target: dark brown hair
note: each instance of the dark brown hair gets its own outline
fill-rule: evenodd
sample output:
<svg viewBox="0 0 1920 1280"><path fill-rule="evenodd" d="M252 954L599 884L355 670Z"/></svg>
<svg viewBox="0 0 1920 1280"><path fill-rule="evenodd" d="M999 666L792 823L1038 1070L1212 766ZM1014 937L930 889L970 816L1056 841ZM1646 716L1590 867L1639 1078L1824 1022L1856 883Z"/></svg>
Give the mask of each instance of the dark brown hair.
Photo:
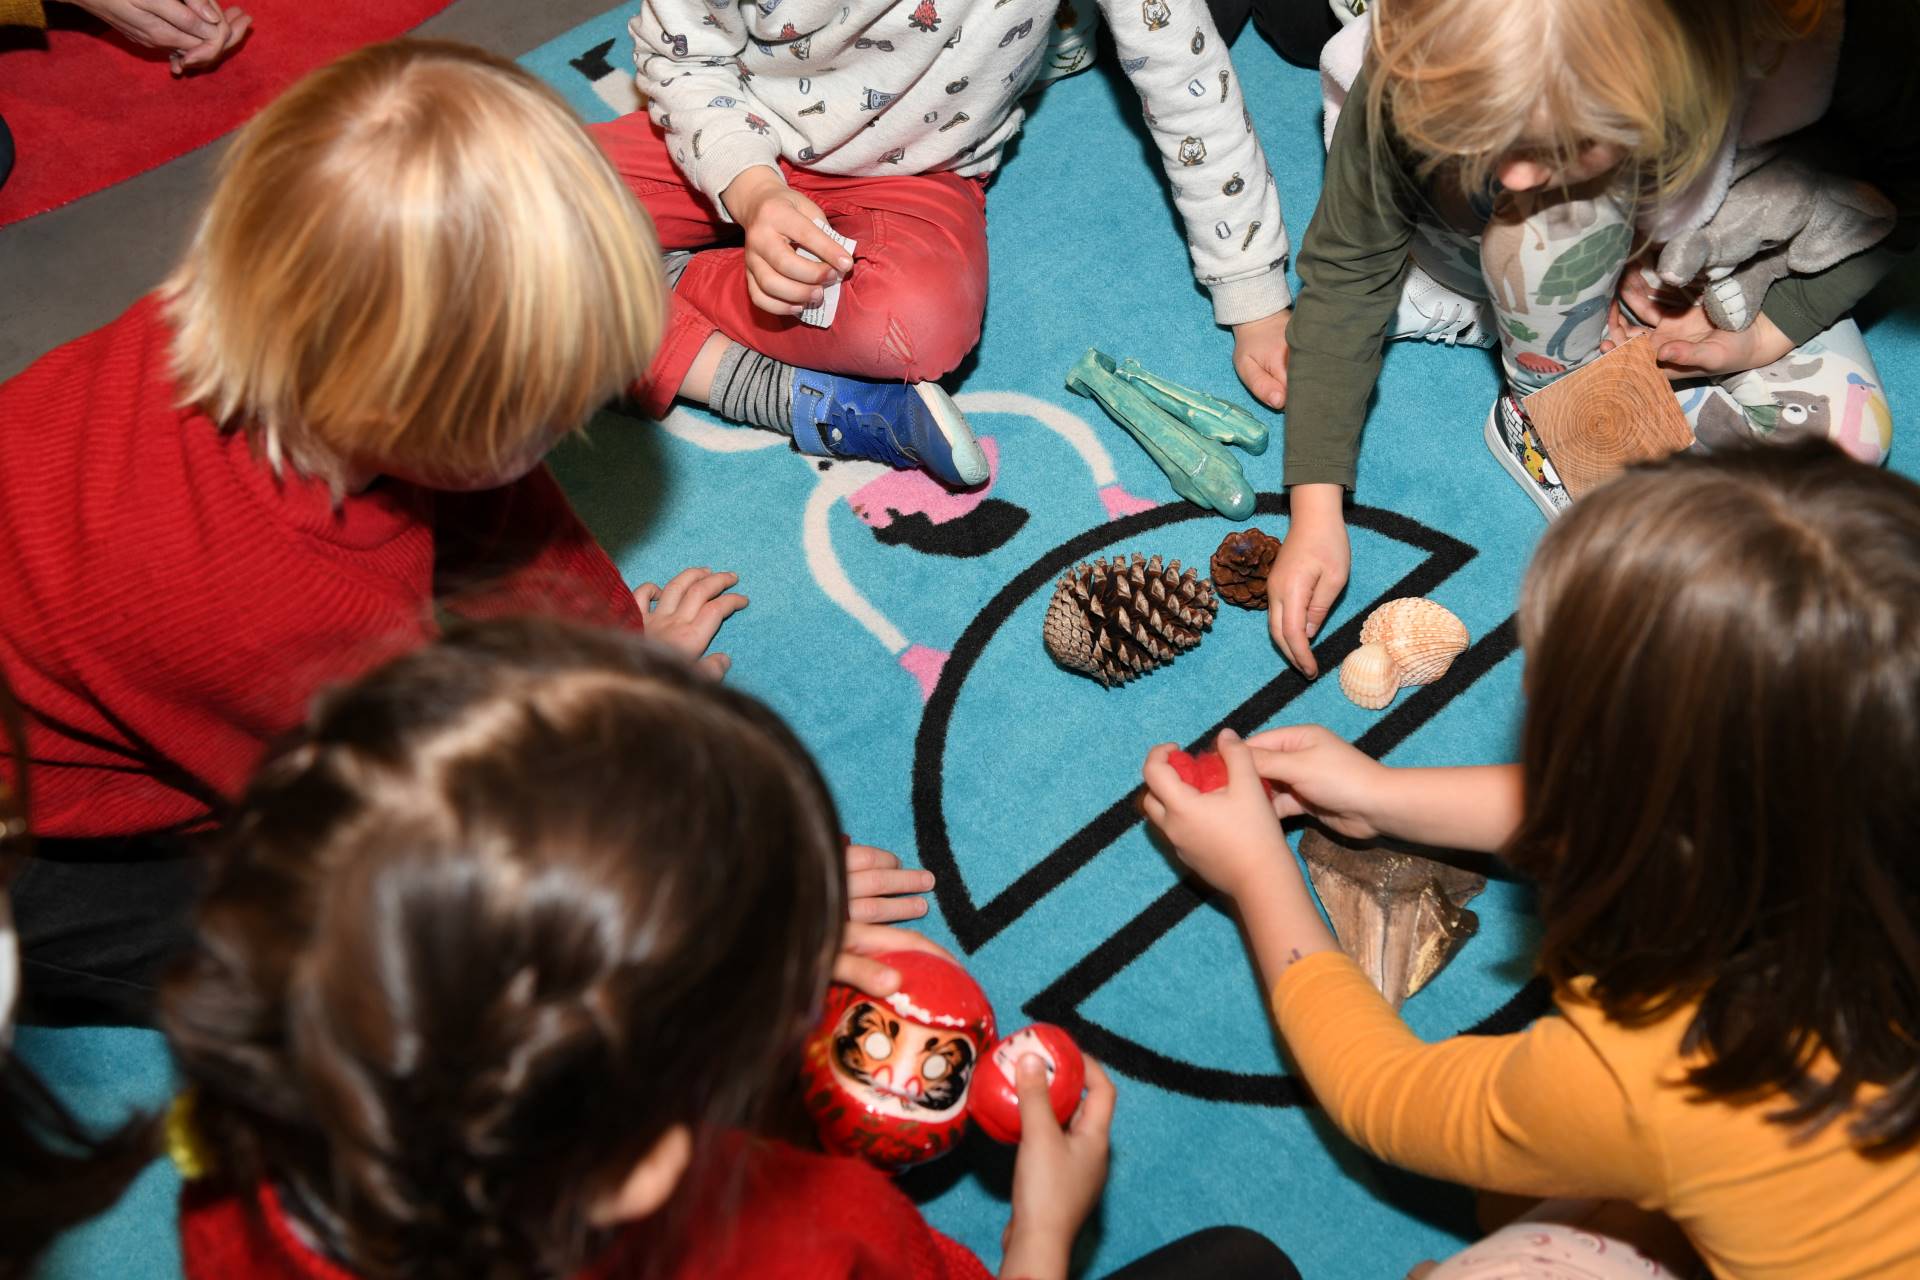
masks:
<svg viewBox="0 0 1920 1280"><path fill-rule="evenodd" d="M0 1009L0 1278L29 1275L35 1259L61 1232L111 1208L138 1172L159 1153L159 1128L150 1118L136 1117L112 1132L98 1133L81 1124L40 1078L14 1055L8 1040L20 993L15 990L16 1006ZM11 768L0 772L0 922L11 924L6 888L31 850L24 729L17 705L0 678L0 751ZM0 934L0 946L16 947L10 928ZM24 984L25 972L16 969L16 977Z"/></svg>
<svg viewBox="0 0 1920 1280"><path fill-rule="evenodd" d="M341 1263L368 1277L568 1275L599 1247L589 1213L673 1125L690 1125L702 1153L721 1130L749 1123L797 1060L798 1043L824 989L845 903L838 823L827 788L797 740L771 711L634 637L547 622L475 623L318 701L304 732L263 767L230 825L201 915L199 944L163 990L162 1009L219 1175L242 1195L269 1179Z"/></svg>
<svg viewBox="0 0 1920 1280"><path fill-rule="evenodd" d="M1920 753L1920 486L1819 443L1686 457L1637 468L1580 501L1545 537L1530 571L1521 614L1528 700L1522 754L1526 813L1508 853L1541 884L1542 968L1557 983L1584 975L1607 1014L1631 1025L1697 1002L1687 1046L1705 1056L1689 1078L1705 1094L1740 1099L1784 1090L1783 1123L1820 1125L1850 1113L1852 1137L1866 1149L1903 1149L1920 1137L1920 797L1912 775Z"/></svg>

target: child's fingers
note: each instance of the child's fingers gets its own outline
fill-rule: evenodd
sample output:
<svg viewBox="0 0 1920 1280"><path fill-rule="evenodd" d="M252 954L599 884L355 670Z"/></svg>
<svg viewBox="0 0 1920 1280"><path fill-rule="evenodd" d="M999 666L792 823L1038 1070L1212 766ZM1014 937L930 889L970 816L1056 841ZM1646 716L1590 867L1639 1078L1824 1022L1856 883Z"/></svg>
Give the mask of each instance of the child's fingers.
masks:
<svg viewBox="0 0 1920 1280"><path fill-rule="evenodd" d="M731 667L731 659L725 653L711 653L705 655L696 661L695 666L716 681L724 679Z"/></svg>
<svg viewBox="0 0 1920 1280"><path fill-rule="evenodd" d="M1267 407L1278 411L1284 407L1287 387L1283 372L1279 377L1251 356L1243 355L1236 358L1237 371L1248 390Z"/></svg>
<svg viewBox="0 0 1920 1280"><path fill-rule="evenodd" d="M1282 650L1288 661L1310 678L1318 675L1317 663L1312 653L1306 626L1308 606L1320 574L1310 571L1290 575L1283 585L1279 613L1281 624Z"/></svg>
<svg viewBox="0 0 1920 1280"><path fill-rule="evenodd" d="M663 612L675 612L689 590L711 571L705 567L689 567L681 571L669 580L661 590L656 607Z"/></svg>
<svg viewBox="0 0 1920 1280"><path fill-rule="evenodd" d="M855 261L827 232L817 225L815 219L825 220L817 206L794 193L795 206L789 208L793 222L782 221L782 232L791 243L807 250L821 260L819 264L805 264L818 267L827 275L844 275L852 270Z"/></svg>
<svg viewBox="0 0 1920 1280"><path fill-rule="evenodd" d="M847 846L845 858L847 870L849 874L878 869L895 869L901 865L897 856L880 848L857 843L851 843Z"/></svg>
<svg viewBox="0 0 1920 1280"><path fill-rule="evenodd" d="M1061 1126L1053 1111L1044 1060L1036 1053L1023 1053L1016 1064L1016 1087L1020 1112L1022 1145L1032 1141L1050 1143L1060 1141Z"/></svg>
<svg viewBox="0 0 1920 1280"><path fill-rule="evenodd" d="M848 894L854 898L866 898L923 893L933 888L934 878L930 872L918 869L899 868L895 869L878 869L854 872L848 876Z"/></svg>
<svg viewBox="0 0 1920 1280"><path fill-rule="evenodd" d="M1142 775L1148 790L1148 795L1164 804L1167 799L1180 795L1183 791L1190 790L1175 771L1167 759L1173 748L1173 744L1160 744L1150 751L1142 768Z"/></svg>
<svg viewBox="0 0 1920 1280"><path fill-rule="evenodd" d="M1231 728L1225 728L1216 738L1215 746L1227 766L1229 785L1230 790L1243 793L1249 788L1257 786L1260 775L1254 762L1253 753L1244 740Z"/></svg>
<svg viewBox="0 0 1920 1280"><path fill-rule="evenodd" d="M644 615L653 608L661 593L661 589L657 584L650 582L645 582L634 590L633 595L634 601Z"/></svg>
<svg viewBox="0 0 1920 1280"><path fill-rule="evenodd" d="M771 315L786 317L798 316L804 311L805 307L780 301L767 295L761 288L754 274L750 254L746 279L750 301L757 310Z"/></svg>
<svg viewBox="0 0 1920 1280"><path fill-rule="evenodd" d="M808 281L793 278L792 274L782 268L786 263L797 264L797 268L808 268L808 264L789 251L771 250L764 254L748 254L747 261L749 275L764 294L777 301L802 308L816 304L816 295L822 292L820 286Z"/></svg>
<svg viewBox="0 0 1920 1280"><path fill-rule="evenodd" d="M858 897L849 898L849 919L853 922L883 924L921 918L927 914L928 908L925 898L904 896Z"/></svg>
<svg viewBox="0 0 1920 1280"><path fill-rule="evenodd" d="M1160 799L1149 792L1143 795L1141 804L1143 813L1153 825L1164 830L1166 824L1167 814L1166 806Z"/></svg>
<svg viewBox="0 0 1920 1280"><path fill-rule="evenodd" d="M1103 1140L1109 1131L1117 1097L1117 1092L1108 1074L1096 1059L1088 1055L1084 1060L1088 1091L1071 1123L1071 1132L1077 1136L1098 1134Z"/></svg>
<svg viewBox="0 0 1920 1280"><path fill-rule="evenodd" d="M833 972L834 981L883 1000L899 990L901 978L897 970L871 957L843 950L836 956Z"/></svg>
<svg viewBox="0 0 1920 1280"><path fill-rule="evenodd" d="M695 616L698 625L715 632L726 619L749 604L749 597L736 593L728 593L708 601L700 606Z"/></svg>
<svg viewBox="0 0 1920 1280"><path fill-rule="evenodd" d="M1263 753L1298 752L1316 744L1327 731L1319 725L1298 724L1274 727L1252 735L1245 740L1254 751L1256 764L1261 762Z"/></svg>
<svg viewBox="0 0 1920 1280"><path fill-rule="evenodd" d="M945 948L916 932L875 923L855 922L849 924L843 932L842 951L871 956L898 950L922 951L950 960L955 959Z"/></svg>
<svg viewBox="0 0 1920 1280"><path fill-rule="evenodd" d="M702 575L689 582L681 597L684 607L691 608L707 603L738 582L738 574L729 571L709 572L702 571Z"/></svg>

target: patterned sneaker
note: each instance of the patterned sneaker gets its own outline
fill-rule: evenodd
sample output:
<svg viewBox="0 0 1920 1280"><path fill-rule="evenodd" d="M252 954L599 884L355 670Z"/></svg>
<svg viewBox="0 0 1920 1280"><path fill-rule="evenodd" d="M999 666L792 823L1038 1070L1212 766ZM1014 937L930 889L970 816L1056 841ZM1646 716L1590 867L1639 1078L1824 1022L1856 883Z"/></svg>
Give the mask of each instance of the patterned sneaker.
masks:
<svg viewBox="0 0 1920 1280"><path fill-rule="evenodd" d="M1502 393L1490 413L1483 434L1488 447L1497 461L1519 483L1546 517L1551 521L1571 505L1572 497L1560 480L1535 429L1518 398L1510 393Z"/></svg>
<svg viewBox="0 0 1920 1280"><path fill-rule="evenodd" d="M1497 334L1482 321L1488 319L1486 304L1452 291L1415 265L1410 268L1403 283L1396 315L1388 336L1390 340L1414 339L1445 344L1490 348L1498 345Z"/></svg>
<svg viewBox="0 0 1920 1280"><path fill-rule="evenodd" d="M988 462L964 417L947 393L935 383L887 384L805 370L796 371L791 416L793 438L803 454L873 460L900 469L921 469L950 487L974 487L989 479Z"/></svg>

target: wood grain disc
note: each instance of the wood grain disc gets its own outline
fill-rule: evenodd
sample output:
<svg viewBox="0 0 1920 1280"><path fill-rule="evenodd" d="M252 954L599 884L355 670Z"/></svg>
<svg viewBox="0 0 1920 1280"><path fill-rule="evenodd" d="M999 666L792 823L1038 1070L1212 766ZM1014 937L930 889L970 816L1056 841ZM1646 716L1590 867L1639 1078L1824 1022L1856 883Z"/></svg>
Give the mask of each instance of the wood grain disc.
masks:
<svg viewBox="0 0 1920 1280"><path fill-rule="evenodd" d="M1691 446L1694 437L1664 374L1658 368L1651 340L1641 335L1522 399L1525 408L1540 435L1550 460L1569 492L1577 498L1613 477L1631 463L1663 457Z"/></svg>

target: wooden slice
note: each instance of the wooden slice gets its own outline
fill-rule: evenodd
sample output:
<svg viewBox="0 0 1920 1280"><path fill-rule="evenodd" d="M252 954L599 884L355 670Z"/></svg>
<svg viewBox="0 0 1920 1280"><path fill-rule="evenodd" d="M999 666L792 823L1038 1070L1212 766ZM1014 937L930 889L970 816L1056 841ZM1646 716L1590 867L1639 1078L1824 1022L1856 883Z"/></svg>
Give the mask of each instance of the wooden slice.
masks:
<svg viewBox="0 0 1920 1280"><path fill-rule="evenodd" d="M1652 341L1642 335L1522 399L1523 406L1539 433L1549 459L1568 490L1576 499L1612 478L1631 463L1663 457L1691 446L1694 438L1665 375L1658 369Z"/></svg>

